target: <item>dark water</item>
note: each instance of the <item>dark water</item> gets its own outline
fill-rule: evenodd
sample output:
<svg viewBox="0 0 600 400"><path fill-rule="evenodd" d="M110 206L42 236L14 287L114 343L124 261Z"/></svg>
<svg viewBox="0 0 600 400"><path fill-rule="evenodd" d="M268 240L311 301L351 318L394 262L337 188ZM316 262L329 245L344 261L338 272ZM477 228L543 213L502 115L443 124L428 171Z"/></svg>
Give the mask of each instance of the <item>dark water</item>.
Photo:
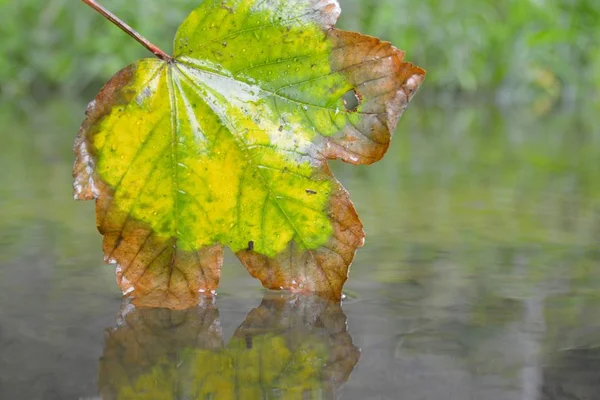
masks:
<svg viewBox="0 0 600 400"><path fill-rule="evenodd" d="M501 110L480 106L439 109L415 105L401 123L392 148L384 161L371 167L334 166L338 176L349 190L369 234L353 265L342 308L313 298L299 298L263 292L230 254L225 263L217 302L186 311L136 310L122 302L114 280L114 269L102 264L101 239L95 230L93 204L71 201L71 145L80 121L82 104L55 103L40 108L33 116L3 108L0 112L0 399L264 399L508 399L600 399L600 129L592 112L557 112L533 118L528 110Z"/></svg>

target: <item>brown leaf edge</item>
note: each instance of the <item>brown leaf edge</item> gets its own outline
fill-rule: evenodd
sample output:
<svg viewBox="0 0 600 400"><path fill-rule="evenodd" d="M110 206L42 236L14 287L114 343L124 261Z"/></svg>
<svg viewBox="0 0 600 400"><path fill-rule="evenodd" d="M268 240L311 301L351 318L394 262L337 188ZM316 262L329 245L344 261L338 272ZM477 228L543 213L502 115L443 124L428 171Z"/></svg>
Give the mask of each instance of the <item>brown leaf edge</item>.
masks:
<svg viewBox="0 0 600 400"><path fill-rule="evenodd" d="M116 106L129 102L132 94L124 90L130 82L135 71L137 62L118 72L103 88L94 100L87 107L85 120L80 129L75 142L74 151L76 158L73 169L74 185L74 197L79 200L96 200L96 222L98 230L104 237L103 243L104 261L109 264L116 265L116 280L124 295L132 298L137 306L183 309L196 306L203 297L211 297L218 286L221 266L223 261L223 247L219 245L210 246L194 252L184 251L176 247L176 239L160 237L154 233L149 224L133 219L130 214L125 213L114 204L114 190L102 180L95 170L97 156L88 141L94 134L96 128L104 117Z"/></svg>
<svg viewBox="0 0 600 400"><path fill-rule="evenodd" d="M272 289L283 289L304 293L315 293L333 300L341 300L343 286L347 280L349 269L358 248L363 246L365 237L362 224L347 192L331 173L326 160L340 159L351 164L371 164L381 159L388 150L393 133L401 116L423 81L425 74L424 70L404 61L404 53L390 44L373 37L331 28L326 33L334 43L334 51L330 60L333 71L342 73L354 85L353 94L357 97L359 105L355 112L360 112L362 117L356 125L349 118L345 126L336 134L328 138L324 138L321 144L322 170L315 173L317 179L330 179L335 187L327 211L333 225L333 234L328 243L315 250L302 250L293 240L286 250L275 257L271 258L248 249L236 253L251 275L261 280L263 286Z"/></svg>
<svg viewBox="0 0 600 400"><path fill-rule="evenodd" d="M125 294L135 293L136 305L154 307L185 308L195 305L203 295L210 295L217 288L222 262L222 246L217 245L191 253L178 250L175 239L155 238L149 226L126 216L122 227L105 226L103 219L111 210L113 192L94 172L94 153L88 148L86 139L94 126L117 104L126 102L121 91L131 79L137 64L132 64L116 74L89 105L86 113L87 117L78 134L74 148L76 159L73 171L75 198L83 200L96 199L97 225L104 238L105 261L117 265L117 282ZM349 121L337 134L323 140L323 159L339 159L354 164L370 164L381 159L387 150L399 119L424 79L425 70L403 61L404 53L387 42L357 33L331 29L326 32L336 45L331 60L333 70L343 73L355 86L354 92L359 102L363 116L357 126ZM256 253L250 249L238 252L238 257L253 276L261 280L265 287L273 289L286 289L297 292L314 292L331 299L339 300L356 250L365 243L362 226L347 192L332 175L325 161L319 174L328 176L336 185L327 211L334 224L334 234L327 245L315 250L301 251L292 241L285 252L272 259ZM150 274L145 272L152 268L158 272Z"/></svg>

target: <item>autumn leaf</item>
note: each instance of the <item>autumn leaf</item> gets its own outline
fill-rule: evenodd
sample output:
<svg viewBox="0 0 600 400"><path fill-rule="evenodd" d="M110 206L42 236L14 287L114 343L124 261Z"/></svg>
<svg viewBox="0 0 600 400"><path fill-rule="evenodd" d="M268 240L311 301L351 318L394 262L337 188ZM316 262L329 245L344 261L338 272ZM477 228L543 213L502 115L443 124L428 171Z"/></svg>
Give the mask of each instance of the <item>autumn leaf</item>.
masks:
<svg viewBox="0 0 600 400"><path fill-rule="evenodd" d="M184 310L123 308L118 326L107 330L105 348L100 363L100 391L103 399L127 400L192 398L245 399L283 398L288 399L321 398L333 398L358 362L359 353L347 331L346 318L339 305L315 296L267 295L258 308L251 311L235 332L228 345L224 346L217 308L210 304Z"/></svg>
<svg viewBox="0 0 600 400"><path fill-rule="evenodd" d="M224 245L233 250L251 274L268 288L317 293L338 300L356 249L364 243L364 230L346 191L330 172L327 159L341 159L352 164L369 164L383 158L399 118L424 78L424 70L403 61L403 53L390 44L369 36L333 29L341 10L336 0L206 0L189 15L176 34L173 58L137 37L159 57L137 61L114 76L90 105L75 144L74 186L76 199L97 201L97 225L104 238L105 260L117 266L117 279L121 289L140 305L186 308L198 303L199 296L213 292L218 286Z"/></svg>

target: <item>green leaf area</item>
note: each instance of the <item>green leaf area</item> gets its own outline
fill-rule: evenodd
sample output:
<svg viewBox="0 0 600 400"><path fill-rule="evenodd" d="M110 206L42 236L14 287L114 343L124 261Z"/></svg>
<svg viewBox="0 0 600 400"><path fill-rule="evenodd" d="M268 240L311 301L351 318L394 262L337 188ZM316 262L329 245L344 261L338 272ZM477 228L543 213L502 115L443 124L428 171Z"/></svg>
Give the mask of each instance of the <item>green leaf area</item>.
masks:
<svg viewBox="0 0 600 400"><path fill-rule="evenodd" d="M341 9L335 0L239 0L203 2L181 25L175 39L173 62L147 58L132 64L113 77L90 106L74 147L77 159L74 169L76 199L97 199L97 219L107 261L116 265L119 286L140 304L182 308L196 304L202 293L211 293L218 285L224 245L232 249L249 271L268 288L315 292L338 300L355 252L365 239L361 224L347 193L329 171L327 159L339 159L356 164L368 164L382 159L398 120L423 79L424 71L403 60L403 53L387 43L371 37L333 29Z"/></svg>

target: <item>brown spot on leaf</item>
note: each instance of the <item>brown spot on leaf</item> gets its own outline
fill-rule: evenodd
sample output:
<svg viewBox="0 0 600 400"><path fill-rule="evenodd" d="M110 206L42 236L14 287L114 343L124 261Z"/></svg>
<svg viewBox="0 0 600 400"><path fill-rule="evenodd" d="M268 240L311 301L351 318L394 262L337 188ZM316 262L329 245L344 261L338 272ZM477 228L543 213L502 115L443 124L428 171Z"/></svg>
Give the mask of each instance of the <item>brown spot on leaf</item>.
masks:
<svg viewBox="0 0 600 400"><path fill-rule="evenodd" d="M333 40L335 49L330 57L333 70L339 71L348 79L355 89L356 97L360 105L360 111L356 111L361 117L357 123L347 124L335 135L329 138L329 145L324 153L327 158L338 159L354 164L371 164L381 159L388 149L392 135L402 114L425 77L425 70L404 61L404 53L387 42L358 33L333 29L328 32L329 37ZM349 136L356 139L348 141Z"/></svg>

